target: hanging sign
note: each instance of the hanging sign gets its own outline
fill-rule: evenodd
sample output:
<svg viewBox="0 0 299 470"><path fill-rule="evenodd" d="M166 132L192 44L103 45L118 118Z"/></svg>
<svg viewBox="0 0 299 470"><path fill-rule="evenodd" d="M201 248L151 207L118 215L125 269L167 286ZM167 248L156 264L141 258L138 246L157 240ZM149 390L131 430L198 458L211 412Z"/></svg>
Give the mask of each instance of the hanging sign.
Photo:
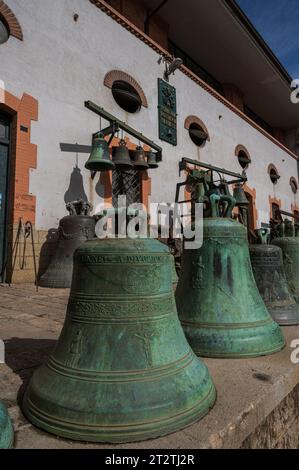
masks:
<svg viewBox="0 0 299 470"><path fill-rule="evenodd" d="M159 78L158 81L158 101L159 123L159 138L175 146L177 145L177 122L176 89L165 81Z"/></svg>

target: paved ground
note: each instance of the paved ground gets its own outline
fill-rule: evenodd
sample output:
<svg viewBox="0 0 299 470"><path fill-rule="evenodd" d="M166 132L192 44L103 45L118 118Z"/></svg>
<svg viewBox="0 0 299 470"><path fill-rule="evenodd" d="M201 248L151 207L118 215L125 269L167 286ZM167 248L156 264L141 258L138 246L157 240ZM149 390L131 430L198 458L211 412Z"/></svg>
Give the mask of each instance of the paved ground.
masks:
<svg viewBox="0 0 299 470"><path fill-rule="evenodd" d="M5 339L6 351L6 365L0 364L0 397L6 404L13 419L16 433L15 448L94 448L98 447L113 448L206 448L239 447L247 437L299 382L299 365L293 365L290 360L291 350L289 346L292 339L299 338L299 327L284 328L288 346L285 350L272 356L246 360L224 360L212 359L206 360L218 392L217 403L211 412L197 424L169 436L136 444L119 446L104 446L74 442L54 437L35 428L25 419L19 408L25 388L35 368L39 366L50 353L60 332L64 318L69 290L39 289L38 294L33 285L15 285L11 287L0 285L0 338Z"/></svg>

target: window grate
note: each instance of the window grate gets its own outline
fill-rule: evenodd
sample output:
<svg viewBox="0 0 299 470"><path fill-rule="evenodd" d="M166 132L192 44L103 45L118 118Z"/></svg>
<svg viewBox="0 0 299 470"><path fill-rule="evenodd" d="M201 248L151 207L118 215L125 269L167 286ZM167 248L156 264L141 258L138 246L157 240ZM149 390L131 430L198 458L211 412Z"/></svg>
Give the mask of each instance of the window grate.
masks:
<svg viewBox="0 0 299 470"><path fill-rule="evenodd" d="M125 195L127 199L126 202L127 206L134 203L140 203L141 201L140 183L139 172L135 170L122 171L115 169L112 173L112 201L113 207L117 207L118 200L118 196Z"/></svg>

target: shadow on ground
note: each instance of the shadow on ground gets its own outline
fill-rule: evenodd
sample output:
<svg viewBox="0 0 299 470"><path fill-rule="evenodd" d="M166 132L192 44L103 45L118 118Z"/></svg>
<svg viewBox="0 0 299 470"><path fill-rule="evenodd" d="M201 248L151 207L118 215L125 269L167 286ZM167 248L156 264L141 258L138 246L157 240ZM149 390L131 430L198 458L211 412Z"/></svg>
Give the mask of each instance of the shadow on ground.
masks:
<svg viewBox="0 0 299 470"><path fill-rule="evenodd" d="M18 392L17 401L20 406L21 404L25 390L32 375L36 368L45 362L54 349L56 342L55 340L47 339L41 339L19 338L15 337L5 341L5 361L7 366L11 368L13 372L21 378L22 384Z"/></svg>

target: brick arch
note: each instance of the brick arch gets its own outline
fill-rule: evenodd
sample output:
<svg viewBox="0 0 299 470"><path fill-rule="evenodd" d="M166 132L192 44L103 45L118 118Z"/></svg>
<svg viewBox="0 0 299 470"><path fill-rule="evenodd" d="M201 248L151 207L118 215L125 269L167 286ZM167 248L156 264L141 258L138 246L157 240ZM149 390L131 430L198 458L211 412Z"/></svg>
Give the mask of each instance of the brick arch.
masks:
<svg viewBox="0 0 299 470"><path fill-rule="evenodd" d="M238 156L240 151L244 152L249 159L251 163L251 157L249 152L245 146L240 144L236 146L235 151L235 156Z"/></svg>
<svg viewBox="0 0 299 470"><path fill-rule="evenodd" d="M11 9L9 8L3 0L0 0L0 18L3 19L7 26L9 31L10 35L22 41L23 39L23 34L22 29L18 20Z"/></svg>
<svg viewBox="0 0 299 470"><path fill-rule="evenodd" d="M207 128L201 119L196 116L192 115L189 115L185 120L184 126L188 131L190 127L190 125L194 123L198 125L206 132L207 136L207 141L210 141L210 136Z"/></svg>
<svg viewBox="0 0 299 470"><path fill-rule="evenodd" d="M137 81L131 76L127 73L119 70L112 70L105 75L104 80L104 85L108 87L108 88L112 88L113 83L116 81L123 81L129 83L136 91L140 97L142 105L147 108L148 107L148 103L145 94L143 90Z"/></svg>

